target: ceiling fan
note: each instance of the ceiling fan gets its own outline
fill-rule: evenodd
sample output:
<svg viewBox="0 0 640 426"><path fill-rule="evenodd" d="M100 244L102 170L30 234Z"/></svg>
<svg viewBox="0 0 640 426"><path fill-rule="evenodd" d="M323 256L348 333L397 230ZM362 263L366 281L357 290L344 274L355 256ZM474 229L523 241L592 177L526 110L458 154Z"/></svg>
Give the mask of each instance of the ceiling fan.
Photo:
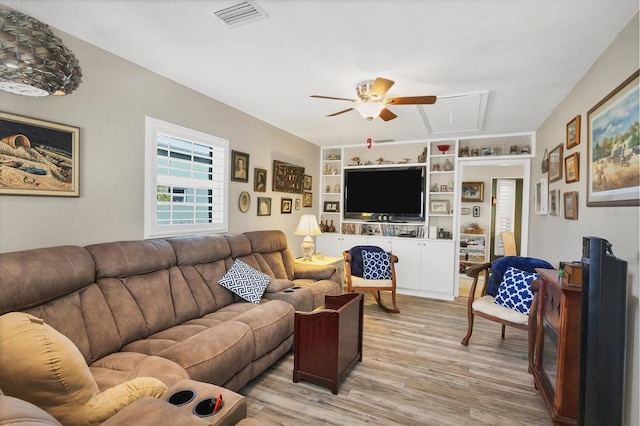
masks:
<svg viewBox="0 0 640 426"><path fill-rule="evenodd" d="M359 99L354 99L334 97L318 95L311 95L311 97L316 98L347 101L357 103L355 107L349 108L326 116L333 117L354 110L358 110L363 117L370 121L379 116L382 120L387 121L394 119L398 116L388 109L386 105L410 105L433 104L437 101L436 96L391 97L383 97L395 82L378 76L375 80L366 80L359 83L356 87L356 92Z"/></svg>

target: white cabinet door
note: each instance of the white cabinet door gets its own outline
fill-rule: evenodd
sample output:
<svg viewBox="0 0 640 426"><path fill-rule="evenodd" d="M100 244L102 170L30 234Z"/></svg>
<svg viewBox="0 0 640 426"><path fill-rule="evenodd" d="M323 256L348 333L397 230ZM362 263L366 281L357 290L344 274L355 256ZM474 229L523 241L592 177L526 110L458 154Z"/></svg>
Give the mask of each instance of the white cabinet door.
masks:
<svg viewBox="0 0 640 426"><path fill-rule="evenodd" d="M399 261L395 266L396 274L396 284L401 293L402 289L417 290L421 290L422 248L424 244L423 240L411 239L406 239L398 239L393 241L393 248L392 252L398 257Z"/></svg>
<svg viewBox="0 0 640 426"><path fill-rule="evenodd" d="M360 245L367 245L369 244L367 236L359 235L342 235L342 250L350 250L352 247Z"/></svg>
<svg viewBox="0 0 640 426"><path fill-rule="evenodd" d="M367 239L367 244L377 246L388 252L392 250L392 240L390 237L378 236L369 236Z"/></svg>
<svg viewBox="0 0 640 426"><path fill-rule="evenodd" d="M423 249L422 274L423 272L422 289L433 296L430 297L444 298L449 300L453 300L454 290L454 275L456 264L454 256L454 249L455 245L453 240L426 240Z"/></svg>
<svg viewBox="0 0 640 426"><path fill-rule="evenodd" d="M341 235L339 234L324 233L316 237L316 253L320 253L329 256L342 256L342 242Z"/></svg>

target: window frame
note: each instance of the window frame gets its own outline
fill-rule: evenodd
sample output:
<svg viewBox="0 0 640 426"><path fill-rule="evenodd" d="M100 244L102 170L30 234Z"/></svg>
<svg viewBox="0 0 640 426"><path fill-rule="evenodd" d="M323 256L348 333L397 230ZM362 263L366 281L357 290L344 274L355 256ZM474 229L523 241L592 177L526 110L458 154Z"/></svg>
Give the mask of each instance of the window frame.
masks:
<svg viewBox="0 0 640 426"><path fill-rule="evenodd" d="M229 178L230 174L229 157L229 140L146 116L145 121L145 176L144 199L144 238L153 238L189 235L203 233L223 233L228 232ZM223 192L221 201L223 218L220 223L179 224L157 225L157 187L158 183L157 164L158 134L164 134L176 138L224 150L221 163L223 178ZM179 177L170 178L176 186L184 186L184 179ZM211 204L218 204L213 200Z"/></svg>

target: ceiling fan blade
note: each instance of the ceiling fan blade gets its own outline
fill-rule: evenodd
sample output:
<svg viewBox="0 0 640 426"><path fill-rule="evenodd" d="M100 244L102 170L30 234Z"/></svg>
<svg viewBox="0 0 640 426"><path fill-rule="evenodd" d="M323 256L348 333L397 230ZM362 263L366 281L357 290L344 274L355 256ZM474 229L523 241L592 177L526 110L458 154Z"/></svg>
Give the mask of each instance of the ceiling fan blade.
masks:
<svg viewBox="0 0 640 426"><path fill-rule="evenodd" d="M394 81L389 80L384 78L378 77L375 81L371 87L370 92L371 95L375 95L381 98L385 95L388 90L394 85Z"/></svg>
<svg viewBox="0 0 640 426"><path fill-rule="evenodd" d="M339 115L350 111L354 110L354 108L349 108L332 114L327 115L326 117L331 117Z"/></svg>
<svg viewBox="0 0 640 426"><path fill-rule="evenodd" d="M318 95L310 95L310 97L323 99L338 100L353 102L358 102L357 100L346 98L333 97Z"/></svg>
<svg viewBox="0 0 640 426"><path fill-rule="evenodd" d="M393 112L386 108L385 108L380 112L379 116L382 120L387 121L389 121L396 118L398 116L393 113Z"/></svg>
<svg viewBox="0 0 640 426"><path fill-rule="evenodd" d="M402 97L388 98L384 99L384 104L399 105L405 105L430 104L434 104L438 98L435 96L415 96L413 97Z"/></svg>

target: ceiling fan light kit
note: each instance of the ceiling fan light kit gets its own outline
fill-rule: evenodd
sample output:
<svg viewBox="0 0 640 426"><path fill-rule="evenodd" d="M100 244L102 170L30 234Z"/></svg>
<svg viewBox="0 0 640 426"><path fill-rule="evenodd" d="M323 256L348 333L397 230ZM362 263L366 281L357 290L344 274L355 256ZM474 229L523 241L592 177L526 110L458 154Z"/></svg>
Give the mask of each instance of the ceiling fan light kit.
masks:
<svg viewBox="0 0 640 426"><path fill-rule="evenodd" d="M65 95L70 93L80 85L82 75L79 63L75 56L52 31L49 26L36 19L22 13L5 9L0 9L0 89L16 94L31 96Z"/></svg>
<svg viewBox="0 0 640 426"><path fill-rule="evenodd" d="M359 99L342 98L318 95L311 95L311 97L325 99L353 102L357 104L354 108L349 108L326 116L333 117L356 109L362 117L370 121L379 116L384 122L394 119L398 116L388 109L385 105L418 105L433 104L438 100L436 96L391 97L385 98L384 96L394 83L394 81L379 77L374 80L366 80L359 83L356 87L356 93Z"/></svg>

